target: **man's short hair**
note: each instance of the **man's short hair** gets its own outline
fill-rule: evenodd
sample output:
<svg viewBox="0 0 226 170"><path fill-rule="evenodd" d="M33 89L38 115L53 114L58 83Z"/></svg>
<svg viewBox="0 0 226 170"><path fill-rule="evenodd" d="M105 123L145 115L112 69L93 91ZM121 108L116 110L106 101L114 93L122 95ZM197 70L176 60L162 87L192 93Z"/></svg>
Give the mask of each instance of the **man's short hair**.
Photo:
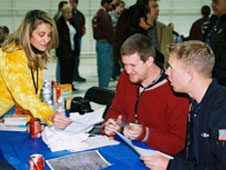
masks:
<svg viewBox="0 0 226 170"><path fill-rule="evenodd" d="M0 25L0 29L2 29L4 33L10 34L9 33L9 28L6 26L2 25L1 27Z"/></svg>
<svg viewBox="0 0 226 170"><path fill-rule="evenodd" d="M154 46L152 44L151 40L146 36L142 34L138 33L136 33L128 38L122 45L120 51L121 56L127 55L131 55L135 53L139 53L137 54L140 55L141 60L145 62L149 57L153 57L155 59L156 54Z"/></svg>
<svg viewBox="0 0 226 170"><path fill-rule="evenodd" d="M70 2L73 1L78 4L79 2L79 0L70 0Z"/></svg>
<svg viewBox="0 0 226 170"><path fill-rule="evenodd" d="M158 0L137 0L136 3L136 4L140 5L144 5L149 6L149 1L160 1Z"/></svg>
<svg viewBox="0 0 226 170"><path fill-rule="evenodd" d="M118 7L121 3L124 7L125 6L125 2L121 0L118 0L116 3L114 3L115 8Z"/></svg>
<svg viewBox="0 0 226 170"><path fill-rule="evenodd" d="M210 15L211 10L209 6L208 5L204 5L201 9L201 14L207 17Z"/></svg>
<svg viewBox="0 0 226 170"><path fill-rule="evenodd" d="M102 6L106 3L112 3L113 0L101 0L101 6Z"/></svg>
<svg viewBox="0 0 226 170"><path fill-rule="evenodd" d="M61 8L62 9L65 4L69 4L68 3L67 1L60 1L58 5L58 8L59 12Z"/></svg>
<svg viewBox="0 0 226 170"><path fill-rule="evenodd" d="M194 69L201 74L206 77L212 77L212 71L214 64L215 60L214 58L214 54L212 50L209 45L200 41L194 40L190 40L192 41L187 41L180 43L170 45L168 49L169 50L169 54L176 57L177 59L181 60L183 64Z"/></svg>

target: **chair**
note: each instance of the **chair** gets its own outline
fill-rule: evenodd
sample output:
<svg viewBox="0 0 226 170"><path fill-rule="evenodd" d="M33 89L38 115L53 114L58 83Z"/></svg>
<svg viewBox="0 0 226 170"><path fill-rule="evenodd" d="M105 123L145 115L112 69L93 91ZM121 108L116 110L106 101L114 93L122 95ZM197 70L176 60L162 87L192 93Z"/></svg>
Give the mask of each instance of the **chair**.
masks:
<svg viewBox="0 0 226 170"><path fill-rule="evenodd" d="M115 92L112 90L99 87L92 86L94 87L89 88L86 92L84 96L84 98L90 101L101 105L105 105L106 107L106 108L103 114L103 118L105 118L105 117L115 95ZM98 124L96 124L92 130L91 129L90 133L99 133L102 123Z"/></svg>
<svg viewBox="0 0 226 170"><path fill-rule="evenodd" d="M98 87L92 86L94 87L89 88L86 92L84 96L84 98L90 101L98 104L107 106L104 112L103 117L104 118L105 118L107 111L109 108L115 95L115 92L112 90L104 88Z"/></svg>

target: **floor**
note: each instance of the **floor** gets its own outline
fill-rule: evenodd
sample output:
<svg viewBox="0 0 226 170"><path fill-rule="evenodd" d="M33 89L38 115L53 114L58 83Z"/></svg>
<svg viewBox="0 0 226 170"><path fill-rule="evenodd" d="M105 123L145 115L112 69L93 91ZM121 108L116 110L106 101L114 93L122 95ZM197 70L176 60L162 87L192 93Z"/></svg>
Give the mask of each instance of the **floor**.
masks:
<svg viewBox="0 0 226 170"><path fill-rule="evenodd" d="M93 86L98 86L97 69L96 60L96 56L94 55L81 55L80 62L79 71L80 69L80 75L85 78L86 78L86 82L73 82L74 86L74 87L79 89L79 91L75 93L73 93L73 97L77 96L81 96L83 97L87 89L88 89ZM54 61L47 64L47 70L44 70L43 73L43 80L51 80L49 81L55 80L56 61ZM117 83L117 81L110 81L109 88L114 90ZM91 105L95 108L93 109L97 108L95 107L100 108L94 104Z"/></svg>

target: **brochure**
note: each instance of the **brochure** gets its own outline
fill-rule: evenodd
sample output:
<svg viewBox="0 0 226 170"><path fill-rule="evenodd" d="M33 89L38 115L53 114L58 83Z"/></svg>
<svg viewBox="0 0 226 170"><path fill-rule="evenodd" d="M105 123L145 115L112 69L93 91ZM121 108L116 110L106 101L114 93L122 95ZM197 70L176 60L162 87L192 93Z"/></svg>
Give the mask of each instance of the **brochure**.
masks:
<svg viewBox="0 0 226 170"><path fill-rule="evenodd" d="M160 152L161 151L156 151L154 150L141 148L134 145L133 144L130 139L126 138L125 136L118 132L117 133L117 134L131 149L140 156L151 156L157 154L163 155L164 156L168 158L169 159L173 159L173 157L164 153Z"/></svg>

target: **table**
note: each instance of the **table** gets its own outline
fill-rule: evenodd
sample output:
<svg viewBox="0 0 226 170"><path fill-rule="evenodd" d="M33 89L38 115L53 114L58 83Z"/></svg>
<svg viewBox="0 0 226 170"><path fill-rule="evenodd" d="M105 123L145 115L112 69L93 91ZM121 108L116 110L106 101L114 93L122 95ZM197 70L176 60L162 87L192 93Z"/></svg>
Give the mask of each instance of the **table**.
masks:
<svg viewBox="0 0 226 170"><path fill-rule="evenodd" d="M72 154L72 152L64 151L55 152L51 152L47 145L43 142L41 138L37 139L33 139L29 136L28 132L20 132L4 131L0 131L0 158L4 159L12 165L18 170L28 170L29 168L28 161L31 154L39 153L43 155L44 159L46 160L58 157L65 155ZM107 168L106 170L148 170L144 165L142 161L140 160L138 155L133 151L125 144L121 141L119 145L109 146L96 149L101 153L104 158L113 165ZM137 146L145 148L151 148L146 145L140 142L132 142ZM45 170L51 170L46 163L45 162ZM116 136L115 139L119 141L119 137Z"/></svg>

